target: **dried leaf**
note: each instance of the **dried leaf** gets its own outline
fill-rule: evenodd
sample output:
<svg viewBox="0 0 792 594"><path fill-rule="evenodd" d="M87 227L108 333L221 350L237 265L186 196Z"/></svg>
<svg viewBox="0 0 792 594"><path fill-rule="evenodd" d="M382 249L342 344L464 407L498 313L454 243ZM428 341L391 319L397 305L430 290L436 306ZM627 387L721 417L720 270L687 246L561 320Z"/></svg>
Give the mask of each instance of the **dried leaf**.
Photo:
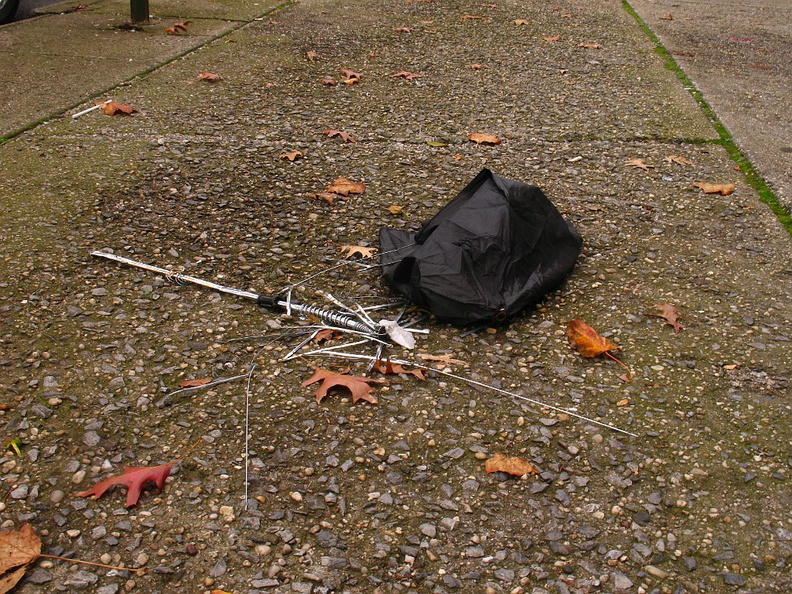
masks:
<svg viewBox="0 0 792 594"><path fill-rule="evenodd" d="M331 77L325 77L320 80L322 85L327 86L335 86L337 85L337 81Z"/></svg>
<svg viewBox="0 0 792 594"><path fill-rule="evenodd" d="M29 523L24 523L19 530L6 530L0 531L0 577L0 593L9 592L22 578L28 565L35 561L41 555L41 542Z"/></svg>
<svg viewBox="0 0 792 594"><path fill-rule="evenodd" d="M214 380L211 378L203 378L201 379L186 380L179 383L178 386L183 388L186 387L197 387L206 385L212 382Z"/></svg>
<svg viewBox="0 0 792 594"><path fill-rule="evenodd" d="M667 162L680 165L685 165L692 166L693 162L688 159L684 156L678 155L670 155L666 157L665 156L664 161Z"/></svg>
<svg viewBox="0 0 792 594"><path fill-rule="evenodd" d="M396 73L392 74L391 77L398 78L402 78L411 81L417 78L424 76L424 75L407 71L403 71Z"/></svg>
<svg viewBox="0 0 792 594"><path fill-rule="evenodd" d="M343 335L343 333L337 330L330 328L326 328L317 332L315 336L313 337L312 342L319 344L323 342L329 342L341 338Z"/></svg>
<svg viewBox="0 0 792 594"><path fill-rule="evenodd" d="M327 192L321 192L313 195L317 198L324 200L328 204L332 206L334 203L335 199L340 198L345 199L345 198L336 194L331 193Z"/></svg>
<svg viewBox="0 0 792 594"><path fill-rule="evenodd" d="M543 37L544 40L548 42L557 42L561 40L561 36L559 35L555 35L553 36L549 36Z"/></svg>
<svg viewBox="0 0 792 594"><path fill-rule="evenodd" d="M320 55L316 52L312 50L310 50L306 52L306 58L307 60L312 62L316 60L320 59Z"/></svg>
<svg viewBox="0 0 792 594"><path fill-rule="evenodd" d="M629 398L624 398L620 400L616 403L616 407L621 407L628 406L631 402Z"/></svg>
<svg viewBox="0 0 792 594"><path fill-rule="evenodd" d="M703 182L697 182L692 185L699 188L706 194L719 194L725 196L732 194L736 188L735 184L714 184Z"/></svg>
<svg viewBox="0 0 792 594"><path fill-rule="evenodd" d="M197 77L192 81L192 83L200 81L215 82L224 78L220 75L212 72L204 71L199 73Z"/></svg>
<svg viewBox="0 0 792 594"><path fill-rule="evenodd" d="M385 383L384 380L377 380L369 378L348 375L349 369L344 370L340 374L316 367L312 376L300 384L304 387L317 382L321 382L315 392L317 403L321 403L322 399L326 396L329 390L334 387L343 387L349 390L352 395L353 403L361 399L373 404L377 404L377 399L373 394L374 390L370 384L373 383Z"/></svg>
<svg viewBox="0 0 792 594"><path fill-rule="evenodd" d="M590 49L602 49L602 45L598 43L588 43L582 42L578 44L578 47Z"/></svg>
<svg viewBox="0 0 792 594"><path fill-rule="evenodd" d="M679 321L679 317L681 317L682 313L677 307L669 303L663 303L653 306L661 313L657 314L649 313L644 315L651 317L656 317L664 319L667 325L671 325L675 333L679 333L684 327Z"/></svg>
<svg viewBox="0 0 792 594"><path fill-rule="evenodd" d="M327 188L327 192L339 195L340 196L346 197L352 194L360 194L364 193L366 188L364 182L356 182L344 177L339 177Z"/></svg>
<svg viewBox="0 0 792 594"><path fill-rule="evenodd" d="M465 20L475 20L482 19L483 17L479 15L468 14L464 14L461 18Z"/></svg>
<svg viewBox="0 0 792 594"><path fill-rule="evenodd" d="M482 133L473 133L468 136L468 139L478 144L498 145L501 144L501 140L496 136L488 134Z"/></svg>
<svg viewBox="0 0 792 594"><path fill-rule="evenodd" d="M111 102L104 102L97 104L101 106L103 113L110 116L117 115L131 115L137 112L135 108L125 105L110 101Z"/></svg>
<svg viewBox="0 0 792 594"><path fill-rule="evenodd" d="M361 74L351 70L347 69L342 69L341 72L344 77L348 79L353 79L351 78L359 79L363 76Z"/></svg>
<svg viewBox="0 0 792 594"><path fill-rule="evenodd" d="M609 351L619 350L620 347L608 339L602 336L580 318L568 321L568 339L571 344L584 358L595 357Z"/></svg>
<svg viewBox="0 0 792 594"><path fill-rule="evenodd" d="M418 379L424 381L425 377L421 369L406 370L401 364L392 363L390 360L379 360L374 364L373 369L383 374L403 374L412 375Z"/></svg>
<svg viewBox="0 0 792 594"><path fill-rule="evenodd" d="M144 485L149 482L153 482L161 490L172 469L172 463L151 467L124 467L123 473L95 484L91 489L75 494L79 497L95 496L97 498L101 497L109 488L115 485L125 485L128 489L125 507L132 507L138 502Z"/></svg>
<svg viewBox="0 0 792 594"><path fill-rule="evenodd" d="M287 159L292 162L304 155L299 151L292 151L290 152L283 153L279 155L279 159Z"/></svg>
<svg viewBox="0 0 792 594"><path fill-rule="evenodd" d="M473 70L481 70L483 66L482 64L478 63L473 63L468 66Z"/></svg>
<svg viewBox="0 0 792 594"><path fill-rule="evenodd" d="M183 22L177 23L165 29L166 34L174 35L178 35L180 31L187 32L187 26L191 24L192 21L185 21Z"/></svg>
<svg viewBox="0 0 792 594"><path fill-rule="evenodd" d="M507 456L497 451L493 457L485 461L485 470L487 473L504 472L512 475L519 476L539 474L540 471L529 462L523 458L515 456Z"/></svg>
<svg viewBox="0 0 792 594"><path fill-rule="evenodd" d="M342 252L345 256L350 257L356 254L360 255L363 258L371 258L374 256L376 249L368 247L361 246L347 245L342 245L341 248Z"/></svg>
<svg viewBox="0 0 792 594"><path fill-rule="evenodd" d="M399 28L395 28L395 31L403 33L410 33L414 30L410 27L397 27Z"/></svg>
<svg viewBox="0 0 792 594"><path fill-rule="evenodd" d="M403 211L403 206L399 205L390 205L387 209L390 213L394 215L398 215L402 213Z"/></svg>
<svg viewBox="0 0 792 594"><path fill-rule="evenodd" d="M328 130L324 130L323 134L327 135L329 138L338 137L344 141L354 143L358 141L348 133L344 131L333 129Z"/></svg>
<svg viewBox="0 0 792 594"><path fill-rule="evenodd" d="M517 18L519 19L515 19L514 24L520 26L525 25L529 25L530 23L531 22L527 19L521 18Z"/></svg>
<svg viewBox="0 0 792 594"><path fill-rule="evenodd" d="M630 159L625 162L625 165L628 166L642 169L646 171L655 167L645 163L643 158L633 158L635 159Z"/></svg>
<svg viewBox="0 0 792 594"><path fill-rule="evenodd" d="M665 15L660 17L658 17L662 20L669 20L669 21L674 19L673 14L669 13Z"/></svg>

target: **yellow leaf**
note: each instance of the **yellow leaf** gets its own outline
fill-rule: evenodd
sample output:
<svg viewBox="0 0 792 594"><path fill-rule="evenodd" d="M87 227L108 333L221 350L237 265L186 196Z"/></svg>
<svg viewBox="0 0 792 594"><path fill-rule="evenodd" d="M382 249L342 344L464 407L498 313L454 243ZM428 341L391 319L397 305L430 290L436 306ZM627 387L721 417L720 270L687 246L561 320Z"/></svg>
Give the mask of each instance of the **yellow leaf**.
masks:
<svg viewBox="0 0 792 594"><path fill-rule="evenodd" d="M522 18L517 18L519 19L515 19L514 23L519 26L524 25L529 25L530 21L526 19Z"/></svg>
<svg viewBox="0 0 792 594"><path fill-rule="evenodd" d="M387 210L392 214L395 215L401 214L403 210L403 207L399 205L390 205Z"/></svg>

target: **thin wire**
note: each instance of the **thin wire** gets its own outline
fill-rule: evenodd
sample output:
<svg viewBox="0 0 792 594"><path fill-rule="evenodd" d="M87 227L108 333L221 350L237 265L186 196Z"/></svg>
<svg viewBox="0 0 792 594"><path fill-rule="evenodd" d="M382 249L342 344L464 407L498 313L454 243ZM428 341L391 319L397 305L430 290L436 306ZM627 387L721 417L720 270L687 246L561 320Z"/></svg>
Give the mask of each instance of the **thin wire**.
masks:
<svg viewBox="0 0 792 594"><path fill-rule="evenodd" d="M245 491L244 504L246 511L248 506L249 471L249 426L250 396L253 371L254 371L257 364L253 363L249 372L246 390L246 401L245 424Z"/></svg>
<svg viewBox="0 0 792 594"><path fill-rule="evenodd" d="M168 393L168 396L172 396L179 393L186 391L212 387L221 384L237 380L243 378L247 374L239 375L227 378L221 378L212 382L198 386L188 386L178 390L173 391Z"/></svg>
<svg viewBox="0 0 792 594"><path fill-rule="evenodd" d="M582 420L634 437L638 437L638 435L617 427L579 414L572 411L535 400L519 394L502 389L492 385L437 369L410 361L399 359L388 359L393 363L404 365L411 365L429 371L433 371L442 375L463 381L469 384L494 391L509 396L522 400L539 407L546 408L575 417ZM355 358L366 360L373 360L372 356L363 354L351 353L328 352L321 354L326 354L332 356Z"/></svg>

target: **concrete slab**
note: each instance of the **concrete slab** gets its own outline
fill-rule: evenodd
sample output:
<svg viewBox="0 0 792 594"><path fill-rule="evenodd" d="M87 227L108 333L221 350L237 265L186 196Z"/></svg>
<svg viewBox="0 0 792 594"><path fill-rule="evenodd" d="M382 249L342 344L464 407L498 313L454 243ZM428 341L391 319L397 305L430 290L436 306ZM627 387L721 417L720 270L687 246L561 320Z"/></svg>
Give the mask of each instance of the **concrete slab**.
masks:
<svg viewBox="0 0 792 594"><path fill-rule="evenodd" d="M759 2L744 2L736 0L630 0L630 4L655 33L700 91L748 158L761 172L784 206L789 210L792 206L792 103L789 99L792 95L792 6L788 0L763 0Z"/></svg>

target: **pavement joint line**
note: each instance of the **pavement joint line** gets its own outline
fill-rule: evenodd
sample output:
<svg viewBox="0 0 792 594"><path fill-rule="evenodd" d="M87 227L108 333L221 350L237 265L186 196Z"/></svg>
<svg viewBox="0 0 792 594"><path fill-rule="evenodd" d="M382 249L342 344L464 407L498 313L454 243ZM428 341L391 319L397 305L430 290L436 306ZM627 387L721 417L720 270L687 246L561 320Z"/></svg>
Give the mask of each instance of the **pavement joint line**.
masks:
<svg viewBox="0 0 792 594"><path fill-rule="evenodd" d="M226 19L219 19L225 21L237 24L228 29L209 38L202 42L190 47L166 60L134 74L123 80L111 86L90 94L78 101L41 118L16 130L10 132L0 138L0 145L23 133L31 130L49 121L65 117L66 113L82 106L87 102L107 94L120 87L125 86L137 79L141 79L167 65L232 34L251 24L261 21L267 16L284 9L294 4L293 0L286 0L248 20ZM52 13L53 15L62 13Z"/></svg>
<svg viewBox="0 0 792 594"><path fill-rule="evenodd" d="M639 27L648 37L655 47L655 52L664 60L665 66L668 70L674 73L694 99L704 115L708 118L718 134L718 139L706 140L702 143L722 146L739 168L745 180L759 195L761 201L766 204L786 230L792 237L792 214L785 209L762 175L751 162L735 142L731 134L718 117L704 97L702 93L684 71L658 37L632 6L628 0L622 0L622 6L627 13L634 18Z"/></svg>

